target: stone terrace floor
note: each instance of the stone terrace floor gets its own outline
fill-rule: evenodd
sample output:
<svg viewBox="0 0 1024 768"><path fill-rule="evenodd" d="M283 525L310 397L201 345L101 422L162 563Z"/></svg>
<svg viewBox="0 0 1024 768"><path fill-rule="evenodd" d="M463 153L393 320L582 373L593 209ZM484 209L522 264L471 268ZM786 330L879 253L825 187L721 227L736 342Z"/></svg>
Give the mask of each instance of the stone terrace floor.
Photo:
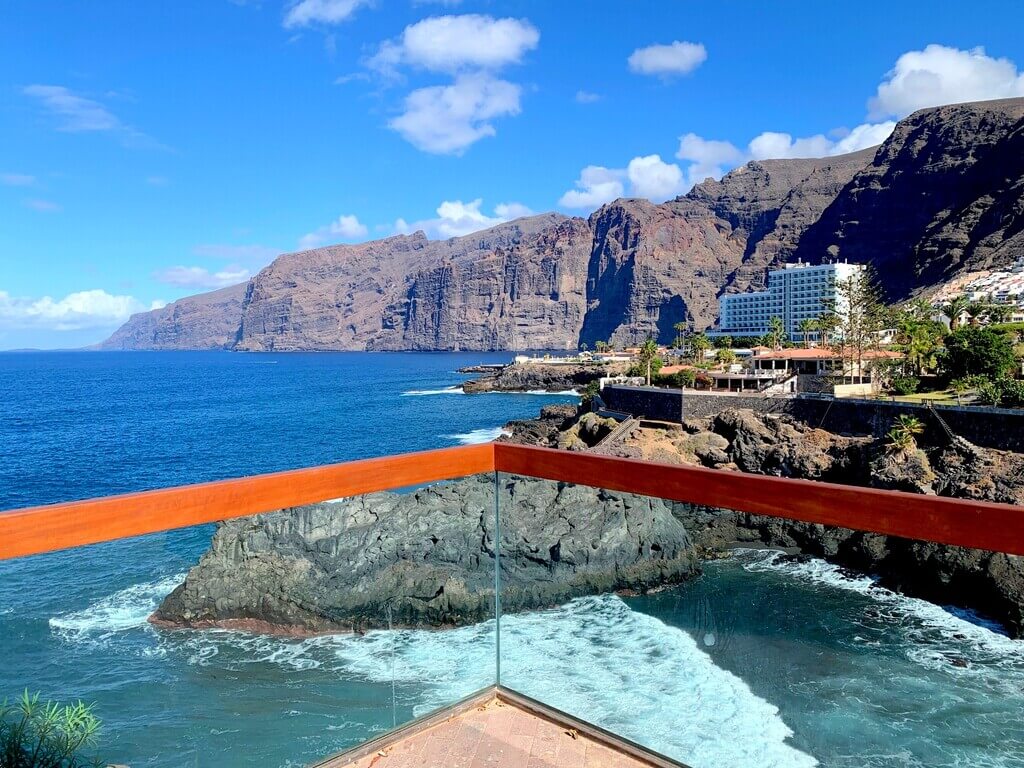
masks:
<svg viewBox="0 0 1024 768"><path fill-rule="evenodd" d="M610 740L592 736L568 725L543 717L493 694L467 708L454 712L446 718L410 732L396 734L393 741L374 744L369 752L341 755L322 764L320 768L542 768L636 768L663 767L674 763L654 758L647 760L641 755L618 749Z"/></svg>

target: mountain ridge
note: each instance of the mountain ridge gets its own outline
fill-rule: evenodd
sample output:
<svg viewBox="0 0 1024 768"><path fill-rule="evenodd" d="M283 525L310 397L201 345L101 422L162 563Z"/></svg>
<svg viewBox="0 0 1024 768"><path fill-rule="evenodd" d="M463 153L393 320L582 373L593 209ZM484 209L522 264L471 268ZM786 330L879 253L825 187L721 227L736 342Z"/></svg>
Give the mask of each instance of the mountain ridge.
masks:
<svg viewBox="0 0 1024 768"><path fill-rule="evenodd" d="M796 257L815 263L838 258L874 265L889 298L896 301L923 292L964 271L1008 264L1024 250L1024 98L921 109L902 121L882 146L826 158L752 161L716 180L704 180L684 196L659 204L627 197L604 205L586 219L551 213L522 218L462 237L431 241L421 232L351 245L339 245L283 254L245 284L179 300L162 309L135 315L99 347L105 349L234 349L242 351L568 349L602 340L628 345L651 335L664 342L674 338L678 321L703 329L715 322L722 293L762 288L768 270Z"/></svg>

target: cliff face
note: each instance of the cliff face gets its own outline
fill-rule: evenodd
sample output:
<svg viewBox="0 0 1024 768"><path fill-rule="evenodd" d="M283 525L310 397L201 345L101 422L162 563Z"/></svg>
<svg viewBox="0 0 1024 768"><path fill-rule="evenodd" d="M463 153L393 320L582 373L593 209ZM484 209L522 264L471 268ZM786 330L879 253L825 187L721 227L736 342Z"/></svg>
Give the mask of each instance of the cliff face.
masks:
<svg viewBox="0 0 1024 768"><path fill-rule="evenodd" d="M101 346L116 349L230 348L248 350L558 349L605 340L632 344L652 335L666 343L680 321L707 328L717 319L719 295L763 287L767 270L796 256L815 263L838 257L873 264L890 298L901 299L966 271L1008 264L1024 249L1024 98L926 109L907 118L881 147L832 158L756 161L730 172L720 181L705 181L683 197L659 205L625 198L604 206L587 220L552 213L525 218L464 237L429 242L421 232L357 245L341 245L281 256L246 285L182 300L160 311L135 316Z"/></svg>
<svg viewBox="0 0 1024 768"><path fill-rule="evenodd" d="M246 284L242 284L178 300L160 309L134 315L110 337L100 345L101 350L209 350L234 348L239 332L239 321L246 293Z"/></svg>
<svg viewBox="0 0 1024 768"><path fill-rule="evenodd" d="M1024 250L1024 98L923 109L900 122L891 137L882 145L871 163L851 180L800 240L796 255L814 261L831 256L872 264L892 299L901 299L962 272L1008 265Z"/></svg>

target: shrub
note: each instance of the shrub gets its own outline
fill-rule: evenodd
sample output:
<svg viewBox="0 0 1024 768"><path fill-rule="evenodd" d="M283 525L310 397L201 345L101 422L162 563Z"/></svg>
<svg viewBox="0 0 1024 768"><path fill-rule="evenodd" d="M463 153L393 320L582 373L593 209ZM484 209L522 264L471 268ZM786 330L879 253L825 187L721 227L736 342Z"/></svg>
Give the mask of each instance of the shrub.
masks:
<svg viewBox="0 0 1024 768"><path fill-rule="evenodd" d="M600 385L598 380L593 380L586 385L581 395L581 404L585 406L589 406L593 399L600 392Z"/></svg>
<svg viewBox="0 0 1024 768"><path fill-rule="evenodd" d="M920 384L920 378L908 375L900 375L892 378L890 385L891 389L898 395L909 395L918 391Z"/></svg>
<svg viewBox="0 0 1024 768"><path fill-rule="evenodd" d="M16 704L9 704L5 699L0 705L0 765L4 768L81 768L101 765L100 761L83 757L80 753L82 749L94 746L100 725L90 706L81 702L71 705L61 705L51 701L41 702L39 693L32 695L26 690Z"/></svg>

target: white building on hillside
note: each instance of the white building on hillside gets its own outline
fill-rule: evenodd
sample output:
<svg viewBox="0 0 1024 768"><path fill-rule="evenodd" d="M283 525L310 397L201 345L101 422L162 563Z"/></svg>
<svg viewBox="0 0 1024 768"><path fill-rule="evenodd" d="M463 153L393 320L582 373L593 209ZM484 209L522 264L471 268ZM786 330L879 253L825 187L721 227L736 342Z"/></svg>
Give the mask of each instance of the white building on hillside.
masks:
<svg viewBox="0 0 1024 768"><path fill-rule="evenodd" d="M783 269L769 272L767 290L722 296L720 302L720 319L718 327L707 334L711 336L762 336L768 332L770 318L777 317L782 319L789 338L801 339L800 322L805 319L816 319L830 306L834 307L839 305L836 284L864 271L864 265L841 263L814 265L799 262L785 265Z"/></svg>

